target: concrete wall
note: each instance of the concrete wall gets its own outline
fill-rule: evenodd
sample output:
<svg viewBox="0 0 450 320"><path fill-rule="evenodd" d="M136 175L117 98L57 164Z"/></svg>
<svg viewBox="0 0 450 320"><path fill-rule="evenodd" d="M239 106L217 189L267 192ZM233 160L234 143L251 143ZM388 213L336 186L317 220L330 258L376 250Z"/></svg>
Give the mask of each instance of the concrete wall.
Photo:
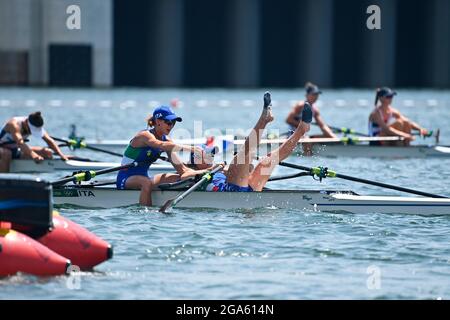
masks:
<svg viewBox="0 0 450 320"><path fill-rule="evenodd" d="M50 44L85 44L93 46L93 84L97 86L108 86L112 84L113 51L112 44L112 1L108 0L0 0L0 51L27 51L29 62L29 83L33 85L44 85L48 83L48 70L49 52L48 48ZM74 4L81 7L81 30L69 30L66 26L66 21L69 16L66 12L66 7Z"/></svg>
<svg viewBox="0 0 450 320"><path fill-rule="evenodd" d="M44 70L48 70L48 49L49 44L89 44L93 46L93 84L97 86L107 86L112 84L112 2L108 0L44 0L42 11L42 40L43 48L47 48L43 50L41 61ZM66 12L66 8L73 4L78 5L81 10L81 30L69 30L66 26L66 21L69 15ZM48 83L48 72L41 75L44 82Z"/></svg>
<svg viewBox="0 0 450 320"><path fill-rule="evenodd" d="M0 83L20 84L45 85L49 83L49 44L91 45L93 50L92 73L93 86L109 86L113 84L164 87L197 86L201 87L216 86L238 87L278 86L299 87L309 80L326 87L376 87L381 85L415 87L450 88L450 1L446 0L313 0L226 0L219 1L195 0L109 0L0 0ZM365 26L367 5L378 4L382 10L382 30L368 31ZM74 4L81 6L81 30L69 30L66 26L66 7ZM119 58L113 56L119 50L114 43L121 45ZM114 78L113 69L121 71L119 77Z"/></svg>

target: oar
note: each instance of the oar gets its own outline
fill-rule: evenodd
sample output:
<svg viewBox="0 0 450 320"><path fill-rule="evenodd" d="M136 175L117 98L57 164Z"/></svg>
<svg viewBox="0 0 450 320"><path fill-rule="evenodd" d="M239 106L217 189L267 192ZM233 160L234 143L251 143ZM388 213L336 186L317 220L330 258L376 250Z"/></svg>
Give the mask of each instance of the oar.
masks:
<svg viewBox="0 0 450 320"><path fill-rule="evenodd" d="M290 179L304 176L308 176L312 175L308 172L301 172L299 173L287 175L284 175L271 177L267 180L270 182L273 181L277 181Z"/></svg>
<svg viewBox="0 0 450 320"><path fill-rule="evenodd" d="M175 206L190 194L199 188L212 179L212 175L219 171L223 169L223 165L219 165L219 166L204 175L203 176L200 180L187 190L183 192L175 198L167 201L160 209L159 211L163 213L165 213L171 208Z"/></svg>
<svg viewBox="0 0 450 320"><path fill-rule="evenodd" d="M83 148L108 154L120 157L124 156L122 154L103 149L87 145L85 142L81 141L74 140L72 139L68 140L55 137L50 137L56 141L62 142L69 146L71 146L77 148Z"/></svg>
<svg viewBox="0 0 450 320"><path fill-rule="evenodd" d="M54 186L58 186L63 185L69 182L77 182L88 181L93 178L100 175L109 173L121 170L139 166L146 163L146 161L142 161L144 162L133 162L129 164L100 170L96 171L86 171L74 174L73 176L68 177L57 180L51 183Z"/></svg>
<svg viewBox="0 0 450 320"><path fill-rule="evenodd" d="M309 172L312 176L316 176L320 179L328 177L333 178L335 177L356 182L385 188L404 192L433 198L448 198L440 195L433 194L411 189L393 185L378 182L364 179L341 174L335 172L322 167L309 167L288 163L284 162L280 162L280 165L286 167L297 169Z"/></svg>

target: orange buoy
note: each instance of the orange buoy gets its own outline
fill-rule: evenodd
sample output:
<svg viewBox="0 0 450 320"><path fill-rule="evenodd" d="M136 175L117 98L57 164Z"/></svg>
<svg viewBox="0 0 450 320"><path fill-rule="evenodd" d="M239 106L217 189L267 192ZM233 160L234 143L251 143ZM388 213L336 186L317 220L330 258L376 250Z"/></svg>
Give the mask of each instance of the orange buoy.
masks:
<svg viewBox="0 0 450 320"><path fill-rule="evenodd" d="M103 240L79 225L61 216L57 212L53 212L53 229L46 234L38 238L37 241L59 254L69 258L74 266L78 266L83 270L88 270L101 263L111 258L113 254L112 246Z"/></svg>
<svg viewBox="0 0 450 320"><path fill-rule="evenodd" d="M13 275L19 272L40 276L52 276L65 274L67 269L70 265L70 260L58 254L31 238L19 232L8 229L0 229L0 276L6 276Z"/></svg>

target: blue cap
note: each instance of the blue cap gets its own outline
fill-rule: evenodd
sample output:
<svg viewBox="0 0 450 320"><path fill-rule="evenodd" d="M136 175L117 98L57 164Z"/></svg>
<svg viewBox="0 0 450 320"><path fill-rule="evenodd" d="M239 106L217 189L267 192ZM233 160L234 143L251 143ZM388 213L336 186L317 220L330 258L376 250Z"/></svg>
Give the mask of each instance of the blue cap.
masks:
<svg viewBox="0 0 450 320"><path fill-rule="evenodd" d="M153 113L153 117L154 119L171 120L169 121L174 120L180 122L182 121L182 118L177 116L176 115L169 106L161 106L157 108L156 108Z"/></svg>

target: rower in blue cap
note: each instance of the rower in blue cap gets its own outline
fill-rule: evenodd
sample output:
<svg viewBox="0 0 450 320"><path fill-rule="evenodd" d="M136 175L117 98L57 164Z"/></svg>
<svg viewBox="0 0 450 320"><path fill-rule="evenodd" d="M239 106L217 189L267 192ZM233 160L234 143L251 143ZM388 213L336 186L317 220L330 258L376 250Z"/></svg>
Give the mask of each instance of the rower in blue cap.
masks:
<svg viewBox="0 0 450 320"><path fill-rule="evenodd" d="M179 160L174 152L182 150L200 154L204 152L202 148L194 146L178 144L174 143L168 136L177 122L181 122L182 118L177 116L169 106L160 106L154 110L153 115L147 119L148 128L140 131L131 139L124 153L121 164L124 165L134 162L142 163L138 166L119 171L116 180L116 185L118 189L137 189L141 190L139 201L141 205L152 206L151 192L158 184L175 182L183 178L187 178L208 172L205 170L193 170L189 168ZM172 173L158 174L152 177L148 175L148 170L152 163L158 160L162 152L167 153L169 159L177 173Z"/></svg>

